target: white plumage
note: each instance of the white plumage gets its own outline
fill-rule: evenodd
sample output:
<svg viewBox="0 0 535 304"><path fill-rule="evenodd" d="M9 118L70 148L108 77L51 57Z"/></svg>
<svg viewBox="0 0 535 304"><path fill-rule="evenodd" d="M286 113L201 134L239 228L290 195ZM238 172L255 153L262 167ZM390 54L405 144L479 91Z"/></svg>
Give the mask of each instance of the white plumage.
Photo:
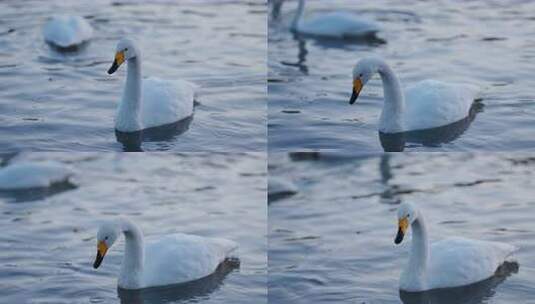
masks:
<svg viewBox="0 0 535 304"><path fill-rule="evenodd" d="M143 128L149 128L172 123L193 115L193 102L197 86L190 82L182 80L168 81L153 77L150 77L142 80L143 91L143 97L141 113L142 124Z"/></svg>
<svg viewBox="0 0 535 304"><path fill-rule="evenodd" d="M153 241L150 237L145 249L146 253L143 275L143 286L157 286L173 284L190 281L205 277L213 273L220 263L229 258L235 258L233 255L238 246L235 242L229 240L221 239L207 238L193 235L181 234L172 234Z"/></svg>
<svg viewBox="0 0 535 304"><path fill-rule="evenodd" d="M73 171L65 166L58 163L48 162L43 163L23 163L13 164L0 169L0 190L17 190L33 188L44 188L49 187L56 183L60 183L66 181L74 174Z"/></svg>
<svg viewBox="0 0 535 304"><path fill-rule="evenodd" d="M456 84L433 80L425 80L416 83L408 87L405 91L405 99L404 128L406 131L427 129L437 127L444 126L463 119L468 116L471 107L474 101L478 96L480 89L476 86L468 84Z"/></svg>
<svg viewBox="0 0 535 304"><path fill-rule="evenodd" d="M89 23L81 16L73 16L63 15L61 16L54 16L46 23L43 29L43 34L45 41L59 48L69 48L78 46L90 40L93 35L93 29Z"/></svg>

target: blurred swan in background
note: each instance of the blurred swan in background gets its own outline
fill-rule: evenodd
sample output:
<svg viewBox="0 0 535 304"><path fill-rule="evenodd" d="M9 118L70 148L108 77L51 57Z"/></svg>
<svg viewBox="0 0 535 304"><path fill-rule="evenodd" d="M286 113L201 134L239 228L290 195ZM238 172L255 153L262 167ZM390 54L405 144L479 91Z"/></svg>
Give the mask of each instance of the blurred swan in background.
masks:
<svg viewBox="0 0 535 304"><path fill-rule="evenodd" d="M371 36L375 35L380 29L379 25L371 20L367 20L357 15L341 11L328 13L315 14L315 15L304 20L305 0L299 0L298 8L291 25L290 29L294 32L301 34L321 37L342 39L343 38L355 38Z"/></svg>
<svg viewBox="0 0 535 304"><path fill-rule="evenodd" d="M74 50L78 47L87 42L93 37L93 29L91 26L83 17L79 16L61 15L63 16L54 16L44 25L43 32L44 40L48 43L60 50Z"/></svg>

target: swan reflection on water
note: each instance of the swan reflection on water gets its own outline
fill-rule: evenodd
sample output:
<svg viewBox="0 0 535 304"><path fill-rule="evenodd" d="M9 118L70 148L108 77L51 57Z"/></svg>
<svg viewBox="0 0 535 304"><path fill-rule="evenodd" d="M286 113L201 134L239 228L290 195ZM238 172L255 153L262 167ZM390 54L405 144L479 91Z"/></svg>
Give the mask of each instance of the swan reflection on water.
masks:
<svg viewBox="0 0 535 304"><path fill-rule="evenodd" d="M195 302L200 299L207 298L215 291L221 287L226 276L230 273L238 269L240 264L238 260L229 259L219 265L216 271L209 276L190 282L160 287L154 287L137 290L130 290L118 288L118 293L121 303L126 304L157 304L170 303Z"/></svg>
<svg viewBox="0 0 535 304"><path fill-rule="evenodd" d="M410 292L400 291L400 298L404 304L449 304L453 303L464 304L477 304L486 303L490 298L494 296L497 286L507 279L507 277L514 273L518 273L519 265L515 262L504 262L497 270L494 276L483 281L461 287L437 289L423 292Z"/></svg>
<svg viewBox="0 0 535 304"><path fill-rule="evenodd" d="M115 130L117 141L121 143L125 152L141 152L143 151L141 146L143 142L162 141L174 141L175 137L184 133L188 130L194 116L192 115L177 122L161 126L146 129L134 132L123 132Z"/></svg>
<svg viewBox="0 0 535 304"><path fill-rule="evenodd" d="M475 101L470 108L469 115L463 119L448 125L428 129L394 133L385 133L379 132L379 137L382 147L385 152L402 152L406 146L406 143L412 143L421 144L425 146L436 146L442 144L451 142L460 137L469 127L478 113L483 111L484 104L480 101Z"/></svg>

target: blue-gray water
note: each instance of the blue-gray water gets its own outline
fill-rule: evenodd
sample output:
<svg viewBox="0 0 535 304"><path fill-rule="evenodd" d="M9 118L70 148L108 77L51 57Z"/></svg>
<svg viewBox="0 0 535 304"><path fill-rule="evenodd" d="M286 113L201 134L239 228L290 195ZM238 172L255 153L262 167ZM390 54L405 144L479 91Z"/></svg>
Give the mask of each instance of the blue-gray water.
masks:
<svg viewBox="0 0 535 304"><path fill-rule="evenodd" d="M166 140L144 143L141 148L146 151L164 150L193 151L262 151L266 143L266 4L261 0L220 1L216 0L137 1L88 0L77 1L0 1L0 150L121 151L124 147L116 141L114 130L114 114L122 95L126 72L125 66L112 76L106 74L114 57L116 44L125 35L137 40L142 51L143 75L169 79L187 79L201 86L193 120L185 133ZM41 32L43 25L50 16L63 13L83 15L95 29L94 37L86 49L65 55L50 49L43 40Z"/></svg>
<svg viewBox="0 0 535 304"><path fill-rule="evenodd" d="M77 172L71 180L76 188L36 200L20 201L21 195L0 192L0 228L3 232L0 237L0 296L2 303L119 303L117 281L124 245L123 237L111 248L102 265L96 271L92 267L96 251L96 234L100 222L119 215L128 217L139 225L145 235L154 237L175 232L189 233L203 236L228 238L239 243L240 267L223 276L195 285L154 291L143 296L131 295L121 303L266 303L267 258L266 225L266 160L263 153L220 154L193 153L187 154L156 153L151 154L77 153L31 153L16 156L11 162L53 160L69 165Z"/></svg>
<svg viewBox="0 0 535 304"><path fill-rule="evenodd" d="M483 88L483 107L465 133L451 143L428 147L417 144L408 144L407 151L478 151L482 150L503 151L535 149L533 122L535 114L535 82L532 76L535 72L535 21L533 17L535 2L527 0L490 1L482 0L471 1L451 0L444 1L388 0L367 1L321 0L307 0L308 15L337 10L353 13L377 21L385 29L378 35L388 43L371 45L307 39L298 41L287 29L293 17L297 2L287 0L283 5L278 19L270 19L268 29L268 91L269 95L268 120L269 146L270 150L321 149L340 149L363 152L382 151L378 136L377 125L383 102L382 84L378 75L366 85L358 102L350 107L348 103L352 87L351 71L355 63L364 56L377 55L385 58L398 75L403 86L429 78L446 81L475 83Z"/></svg>
<svg viewBox="0 0 535 304"><path fill-rule="evenodd" d="M400 202L411 202L419 206L426 219L431 242L447 237L460 236L475 239L500 241L520 246L520 251L515 254L519 266L518 273L512 273L508 278L499 277L458 293L452 291L432 296L432 301L405 299L405 303L531 303L535 292L533 281L535 274L535 262L532 257L535 249L535 228L533 224L535 159L530 155L449 153L445 154L404 154L351 156L338 154L292 155L272 153L269 160L270 183L279 180L294 184L297 194L271 201L268 208L269 220L269 302L274 303L401 303L398 287L400 271L408 261L409 241L396 246L394 240L397 229L396 209Z"/></svg>

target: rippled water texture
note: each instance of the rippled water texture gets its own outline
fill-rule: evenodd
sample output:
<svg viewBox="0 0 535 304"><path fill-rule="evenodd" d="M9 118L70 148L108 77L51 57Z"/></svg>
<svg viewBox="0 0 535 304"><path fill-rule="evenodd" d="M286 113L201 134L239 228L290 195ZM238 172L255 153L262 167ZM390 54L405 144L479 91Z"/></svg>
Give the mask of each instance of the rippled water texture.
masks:
<svg viewBox="0 0 535 304"><path fill-rule="evenodd" d="M269 300L273 303L401 303L398 287L400 272L407 262L410 242L394 245L397 228L396 210L399 202L412 202L420 207L427 221L430 242L453 236L462 236L474 239L501 241L520 246L520 251L515 255L518 261L518 274L512 266L510 277L498 277L467 289L429 294L421 298L403 295L403 303L531 303L534 292L535 263L532 257L535 249L535 227L533 223L535 158L524 155L451 153L447 154L414 154L374 156L360 156L323 154L315 155L289 155L276 153L270 156L270 184L279 179L295 186L297 193L269 202Z"/></svg>
<svg viewBox="0 0 535 304"><path fill-rule="evenodd" d="M266 141L266 91L265 86L266 62L266 6L262 0L224 1L210 0L142 1L112 1L108 0L76 1L1 1L0 6L0 147L1 151L27 149L35 150L120 151L124 147L116 141L113 122L116 108L121 98L126 74L124 66L112 77L106 73L112 62L117 41L126 35L137 40L142 51L143 75L169 79L187 79L201 86L193 120L184 134L164 140L144 143L142 149L149 151L159 150L204 151L210 150L225 151L259 151L264 149ZM42 26L51 15L63 13L83 15L95 29L94 38L86 48L78 52L66 54L58 53L46 45L41 34Z"/></svg>
<svg viewBox="0 0 535 304"><path fill-rule="evenodd" d="M0 237L0 297L4 303L231 303L266 303L266 283L267 267L266 244L265 157L261 154L146 154L78 153L74 155L59 153L18 154L11 162L49 160L59 161L73 168L77 173L71 181L76 187L51 192L38 199L10 193L0 193L0 228L3 232ZM100 268L95 271L92 267L96 251L96 235L99 223L118 215L127 216L138 224L146 236L158 237L165 234L179 232L232 239L239 243L240 267L191 285L152 290L141 294L121 294L122 301L118 299L117 281L124 245L123 236L110 250Z"/></svg>
<svg viewBox="0 0 535 304"><path fill-rule="evenodd" d="M278 18L269 21L268 89L269 95L269 144L271 150L284 150L300 148L321 149L342 149L354 151L382 151L377 129L378 120L383 103L382 85L378 75L366 85L356 105L348 106L351 89L351 70L359 59L369 55L378 55L386 59L401 80L403 86L429 78L447 81L473 83L483 87L483 107L467 130L453 142L430 146L408 144L407 151L510 150L535 149L533 118L535 114L534 90L535 54L535 31L533 14L535 2L526 0L489 1L484 0L470 1L453 0L441 1L395 1L391 0L361 1L334 0L330 1L307 0L307 11L309 15L337 10L354 13L376 21L385 29L380 36L387 44L362 44L296 39L288 32L288 25L292 19L296 8L296 1L285 1Z"/></svg>

